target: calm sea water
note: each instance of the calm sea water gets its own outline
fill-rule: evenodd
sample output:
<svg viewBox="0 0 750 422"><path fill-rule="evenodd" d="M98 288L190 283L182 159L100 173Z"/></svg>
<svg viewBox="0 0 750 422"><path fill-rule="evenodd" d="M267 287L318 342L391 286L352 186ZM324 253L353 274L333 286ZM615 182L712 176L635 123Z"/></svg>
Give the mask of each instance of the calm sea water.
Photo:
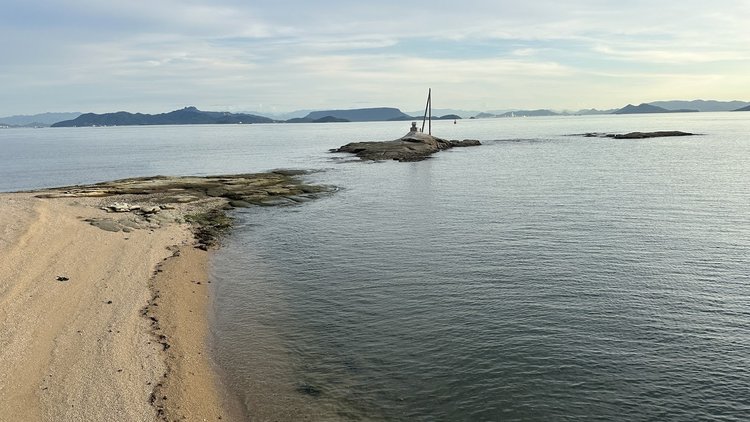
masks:
<svg viewBox="0 0 750 422"><path fill-rule="evenodd" d="M750 114L710 113L655 116L608 116L485 120L436 123L434 133L450 138L475 138L486 142L482 147L449 150L421 163L360 163L326 150L353 140L392 139L405 133L408 123L14 130L0 130L0 190L13 190L154 174L236 173L284 167L320 169L309 180L341 187L335 195L299 207L246 209L236 213L238 227L215 258L213 274L216 301L213 329L217 363L224 369L227 382L250 413L264 420L279 416L294 420L747 420L750 409ZM621 140L569 136L591 131L674 130L702 133L698 137Z"/></svg>

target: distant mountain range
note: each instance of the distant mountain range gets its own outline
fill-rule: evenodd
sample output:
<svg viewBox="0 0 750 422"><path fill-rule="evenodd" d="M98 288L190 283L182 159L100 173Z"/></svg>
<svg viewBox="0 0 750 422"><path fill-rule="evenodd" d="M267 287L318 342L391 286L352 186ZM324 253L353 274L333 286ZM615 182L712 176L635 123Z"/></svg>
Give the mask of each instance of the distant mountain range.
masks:
<svg viewBox="0 0 750 422"><path fill-rule="evenodd" d="M536 110L514 110L501 113L498 114L485 112L477 114L473 118L477 119L488 118L528 117L557 116L584 115L589 115L612 114L615 110L607 110L587 109L571 112L569 111L557 112L547 109L538 109Z"/></svg>
<svg viewBox="0 0 750 422"><path fill-rule="evenodd" d="M187 107L173 112L152 115L148 114L122 112L99 114L89 113L83 114L74 119L55 123L51 127L72 127L105 126L155 125L207 124L237 124L270 123L275 121L266 117L247 114L237 114L226 112L209 112L199 110L195 107Z"/></svg>
<svg viewBox="0 0 750 422"><path fill-rule="evenodd" d="M671 113L694 112L698 112L698 110L683 109L675 110L669 110L662 107L657 106L650 104L644 103L637 106L630 104L618 110L613 112L612 114L640 114L663 113Z"/></svg>
<svg viewBox="0 0 750 422"><path fill-rule="evenodd" d="M463 119L465 119L476 116L482 112L474 110L446 109L439 109L435 108L432 110L433 116L449 116L451 115L458 116ZM406 114L415 117L422 118L425 112L423 108L422 110L412 111L407 111ZM488 111L485 113L490 113L495 115L500 114L507 110L501 111Z"/></svg>
<svg viewBox="0 0 750 422"><path fill-rule="evenodd" d="M696 110L702 112L711 112L734 111L744 107L750 106L750 102L740 101L726 101L704 100L694 100L690 101L674 100L672 101L660 101L650 102L649 104L669 110L676 110L683 109Z"/></svg>
<svg viewBox="0 0 750 422"><path fill-rule="evenodd" d="M188 107L162 114L148 114L121 112L100 114L88 113L49 113L0 117L0 127L38 127L51 125L55 127L91 126L150 125L280 123L320 123L343 122L398 121L418 120L422 118L424 111L405 113L397 108L387 107L307 111L301 110L289 113L266 115L259 113L238 113L202 111L194 107ZM433 109L433 120L452 120L471 117L473 119L492 118L613 114L672 113L681 112L750 111L750 102L736 101L692 100L693 101L673 100L674 101L658 101L636 105L629 104L623 108L608 110L586 109L575 111L553 111L548 109L526 110L493 110L486 112L481 112L451 109Z"/></svg>
<svg viewBox="0 0 750 422"><path fill-rule="evenodd" d="M331 110L313 111L303 118L291 119L287 121L295 123L302 122L318 122L322 119L329 121L334 118L337 121L359 122L380 121L395 121L412 119L412 117L402 112L398 108L381 107L377 108L350 109L346 110Z"/></svg>
<svg viewBox="0 0 750 422"><path fill-rule="evenodd" d="M629 104L622 108L609 110L586 109L575 111L557 112L545 109L535 110L517 110L506 112L501 114L483 113L476 114L474 118L517 117L549 116L566 115L588 115L611 114L637 114L670 113L701 112L746 110L750 106L750 102L736 101L707 101L703 100L683 101L676 101L660 101L635 105Z"/></svg>
<svg viewBox="0 0 750 422"><path fill-rule="evenodd" d="M79 112L70 112L68 113L45 113L33 115L19 115L4 117L0 117L0 125L4 125L18 127L43 127L51 125L62 120L74 119L82 114Z"/></svg>
<svg viewBox="0 0 750 422"><path fill-rule="evenodd" d="M341 122L361 122L384 121L408 121L421 119L422 115L417 117L404 113L397 108L392 108L382 107L380 108L370 108L343 110L326 110L310 112L307 116L300 118L295 118L284 121L287 123L318 123ZM447 114L442 116L433 115L432 120L455 120L463 118L456 114Z"/></svg>

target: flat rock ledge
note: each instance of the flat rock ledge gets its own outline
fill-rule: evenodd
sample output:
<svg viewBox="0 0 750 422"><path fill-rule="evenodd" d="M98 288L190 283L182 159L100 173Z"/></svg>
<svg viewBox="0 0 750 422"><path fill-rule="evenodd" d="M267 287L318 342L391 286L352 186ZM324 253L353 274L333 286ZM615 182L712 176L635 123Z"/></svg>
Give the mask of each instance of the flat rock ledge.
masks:
<svg viewBox="0 0 750 422"><path fill-rule="evenodd" d="M278 170L266 173L195 177L179 177L161 176L134 178L94 184L48 189L36 192L38 198L102 198L98 206L105 212L101 218L89 219L85 221L103 230L116 232L120 231L127 232L140 229L156 229L166 224L188 222L193 225L198 247L204 250L217 244L221 236L231 227L232 219L226 214L226 210L257 206L287 206L308 202L337 190L332 186L306 184L298 177L309 172L294 170Z"/></svg>
<svg viewBox="0 0 750 422"><path fill-rule="evenodd" d="M422 161L436 152L456 147L465 147L482 145L478 140L446 140L416 131L412 131L403 137L392 141L385 141L353 142L336 149L331 150L331 152L343 152L355 154L361 159L374 161L393 160L404 162Z"/></svg>
<svg viewBox="0 0 750 422"><path fill-rule="evenodd" d="M677 131L657 131L653 132L632 132L624 134L613 134L592 132L584 134L585 137L605 137L617 139L641 139L662 137L685 136L692 136L696 134L687 132Z"/></svg>

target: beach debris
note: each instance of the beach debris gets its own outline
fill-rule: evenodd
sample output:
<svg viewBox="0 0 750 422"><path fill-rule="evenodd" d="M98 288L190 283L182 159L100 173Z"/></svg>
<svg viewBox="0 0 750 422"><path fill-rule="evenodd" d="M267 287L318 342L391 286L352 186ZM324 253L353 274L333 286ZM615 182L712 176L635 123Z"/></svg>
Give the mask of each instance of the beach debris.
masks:
<svg viewBox="0 0 750 422"><path fill-rule="evenodd" d="M57 275L56 280L61 282L65 282L70 280L69 277L65 276L58 276Z"/></svg>

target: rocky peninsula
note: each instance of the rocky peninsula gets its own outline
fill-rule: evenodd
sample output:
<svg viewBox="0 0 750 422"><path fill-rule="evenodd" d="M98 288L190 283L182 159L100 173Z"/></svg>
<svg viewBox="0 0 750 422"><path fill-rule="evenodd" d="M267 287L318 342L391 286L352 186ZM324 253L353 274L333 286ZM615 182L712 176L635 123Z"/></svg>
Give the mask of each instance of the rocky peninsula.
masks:
<svg viewBox="0 0 750 422"><path fill-rule="evenodd" d="M351 153L356 155L363 160L381 161L386 160L394 160L402 162L421 161L439 151L457 147L477 146L482 144L477 140L447 140L423 133L418 131L414 123L411 131L401 138L391 141L382 141L354 142L330 151Z"/></svg>
<svg viewBox="0 0 750 422"><path fill-rule="evenodd" d="M231 222L225 211L232 207L292 205L312 200L333 191L330 187L305 184L299 178L300 172L279 171L270 173L207 177L151 177L30 192L0 194L0 303L0 403L0 420L136 420L140 421L205 420L242 420L214 371L208 352L209 277L208 260L211 248Z"/></svg>

